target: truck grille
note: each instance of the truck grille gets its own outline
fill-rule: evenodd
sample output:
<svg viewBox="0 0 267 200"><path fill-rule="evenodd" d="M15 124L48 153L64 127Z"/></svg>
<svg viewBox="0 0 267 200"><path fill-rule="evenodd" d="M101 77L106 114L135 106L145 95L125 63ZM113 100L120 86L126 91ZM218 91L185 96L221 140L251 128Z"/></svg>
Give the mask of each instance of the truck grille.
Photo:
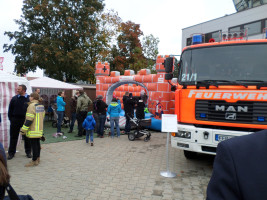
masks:
<svg viewBox="0 0 267 200"><path fill-rule="evenodd" d="M240 101L233 103L229 103L223 100L196 100L195 109L195 116L197 120L206 121L212 121L221 122L234 123L257 124L267 125L267 102Z"/></svg>

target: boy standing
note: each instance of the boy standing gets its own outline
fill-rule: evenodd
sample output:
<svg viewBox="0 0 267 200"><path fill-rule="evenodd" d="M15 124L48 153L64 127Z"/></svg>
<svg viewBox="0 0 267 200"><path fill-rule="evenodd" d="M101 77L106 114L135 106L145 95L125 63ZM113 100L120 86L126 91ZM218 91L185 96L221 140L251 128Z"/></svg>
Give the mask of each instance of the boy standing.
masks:
<svg viewBox="0 0 267 200"><path fill-rule="evenodd" d="M90 142L89 141L89 136L90 134L90 138L91 146L93 146L93 134L96 123L95 120L92 115L92 111L90 111L90 113L89 111L85 120L84 119L82 126L86 131L86 143Z"/></svg>

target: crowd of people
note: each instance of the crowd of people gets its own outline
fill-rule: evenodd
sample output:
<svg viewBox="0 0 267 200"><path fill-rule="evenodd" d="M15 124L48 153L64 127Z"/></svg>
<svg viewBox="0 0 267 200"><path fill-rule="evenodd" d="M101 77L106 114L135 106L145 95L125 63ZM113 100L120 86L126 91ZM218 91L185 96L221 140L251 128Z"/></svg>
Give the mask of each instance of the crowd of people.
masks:
<svg viewBox="0 0 267 200"><path fill-rule="evenodd" d="M41 151L40 140L45 140L43 131L45 114L46 112L40 96L40 89L37 89L29 95L26 93L27 89L25 85L19 85L17 89L17 94L10 101L8 112L8 117L10 121L10 141L7 159L9 160L13 159L16 153L16 149L19 136L20 133L23 138L26 157L33 159L25 167L37 166L40 162L40 155ZM71 114L71 121L68 133L72 133L74 128L75 121L77 120L78 126L78 132L76 137L81 137L86 134L86 143L90 143L92 147L94 144L94 139L93 134L97 132L97 137L102 138L104 137L104 128L106 120L110 121L111 133L110 132L111 138L115 137L114 131L116 127L116 136L120 138L120 128L119 121L122 108L120 100L114 96L110 104L108 106L105 102L102 95L98 95L93 102L91 100L83 90L79 90L70 100ZM144 93L139 97L133 97L132 93L126 92L123 99L126 120L125 133L129 134L131 127L130 119L134 117L134 110L136 107L136 117L142 120L145 116L144 111L146 98ZM62 122L65 115L65 110L66 104L64 91L59 91L56 101L57 109L57 135L61 135L65 134L61 130ZM90 111L90 105L93 104L93 109ZM107 120L107 113L109 117Z"/></svg>
<svg viewBox="0 0 267 200"><path fill-rule="evenodd" d="M207 199L265 199L267 195L265 187L266 173L264 173L267 163L265 154L267 149L265 143L267 136L267 131L264 130L260 132L241 137L236 137L219 143L217 150L217 155L215 160L213 173L207 189ZM23 135L25 152L27 158L33 158L25 167L31 167L39 165L41 149L40 140L44 140L43 132L45 111L42 101L39 95L40 91L37 90L29 95L26 93L27 89L25 85L19 85L17 89L17 94L10 101L8 112L8 117L10 121L10 142L8 152L8 156L6 157L5 150L0 142L0 199L4 199L5 191L13 187L10 186L10 176L7 169L7 160L14 159L19 134ZM98 137L103 138L103 132L106 119L106 113L108 113L111 127L111 138L115 137L114 128L114 124L117 131L117 137L120 138L120 132L119 121L121 110L121 103L119 99L114 96L109 106L103 100L103 96L99 95L93 102L91 100L84 91L79 91L71 98L71 118L72 120L69 133L73 131L74 124L77 116L78 126L78 132L77 137L81 137L84 133L86 136L86 143L90 143L94 147L94 142L93 133L97 131ZM134 98L131 93L126 92L123 99L126 121L125 134L129 133L131 128L130 119L134 117L134 110L136 107L136 117L142 120L145 116L144 112L147 98L143 92L139 98ZM64 100L64 92L59 92L57 99L57 107L58 121L57 132L61 134L61 124L65 109L66 103ZM93 112L88 110L91 103L93 104ZM247 148L251 146L258 148ZM247 155L254 155L249 157Z"/></svg>

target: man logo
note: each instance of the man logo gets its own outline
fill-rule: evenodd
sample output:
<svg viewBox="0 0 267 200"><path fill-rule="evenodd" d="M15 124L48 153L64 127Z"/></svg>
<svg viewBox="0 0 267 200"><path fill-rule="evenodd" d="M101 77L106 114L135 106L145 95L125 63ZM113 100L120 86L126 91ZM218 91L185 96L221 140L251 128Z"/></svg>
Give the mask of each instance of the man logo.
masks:
<svg viewBox="0 0 267 200"><path fill-rule="evenodd" d="M236 113L226 113L225 118L225 119L230 120L236 120Z"/></svg>
<svg viewBox="0 0 267 200"><path fill-rule="evenodd" d="M227 106L221 105L223 106L217 105L215 105L215 110L218 111L234 112L248 112L248 106Z"/></svg>

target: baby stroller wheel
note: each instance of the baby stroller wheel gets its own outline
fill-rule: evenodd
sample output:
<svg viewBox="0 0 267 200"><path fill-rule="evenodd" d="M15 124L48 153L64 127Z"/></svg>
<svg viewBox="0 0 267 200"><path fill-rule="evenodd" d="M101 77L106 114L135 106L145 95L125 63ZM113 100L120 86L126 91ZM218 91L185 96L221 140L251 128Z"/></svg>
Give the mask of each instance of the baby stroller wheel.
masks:
<svg viewBox="0 0 267 200"><path fill-rule="evenodd" d="M135 139L135 133L129 133L128 136L128 138L130 141L134 141Z"/></svg>
<svg viewBox="0 0 267 200"><path fill-rule="evenodd" d="M148 142L150 138L149 137L145 137L144 140L146 142Z"/></svg>
<svg viewBox="0 0 267 200"><path fill-rule="evenodd" d="M52 122L52 127L55 128L57 127L57 122L55 121Z"/></svg>

